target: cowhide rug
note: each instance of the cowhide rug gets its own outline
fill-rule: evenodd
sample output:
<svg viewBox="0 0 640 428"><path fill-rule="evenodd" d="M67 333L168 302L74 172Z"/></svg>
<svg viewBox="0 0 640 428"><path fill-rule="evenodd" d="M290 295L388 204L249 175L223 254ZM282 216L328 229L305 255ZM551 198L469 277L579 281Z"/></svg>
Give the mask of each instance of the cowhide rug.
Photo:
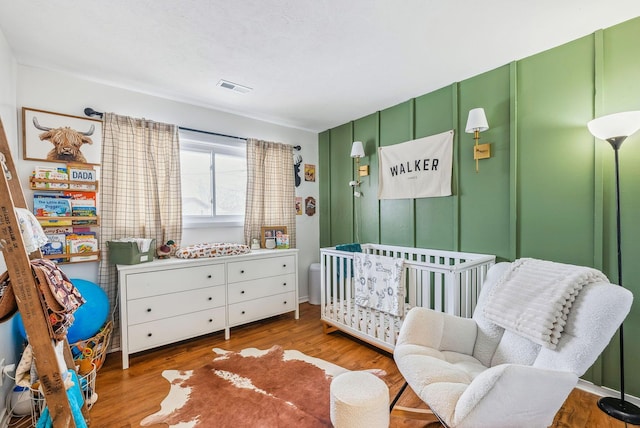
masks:
<svg viewBox="0 0 640 428"><path fill-rule="evenodd" d="M141 426L164 423L172 427L301 427L330 427L330 398L329 391L331 379L347 370L324 360L308 356L296 350L284 350L277 345L268 350L249 348L238 353L215 348L214 352L220 355L200 369L182 371L166 369L162 374L171 384L168 396L162 401L160 411L143 419Z"/></svg>

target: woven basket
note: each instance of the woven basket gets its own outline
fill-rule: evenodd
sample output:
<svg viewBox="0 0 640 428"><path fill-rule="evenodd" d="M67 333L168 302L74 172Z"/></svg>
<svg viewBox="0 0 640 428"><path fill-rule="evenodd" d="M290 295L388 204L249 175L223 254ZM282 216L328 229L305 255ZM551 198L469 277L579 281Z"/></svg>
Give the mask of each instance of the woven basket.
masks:
<svg viewBox="0 0 640 428"><path fill-rule="evenodd" d="M101 368L105 360L110 341L113 328L112 322L110 319L96 335L88 339L76 342L70 345L74 358L91 358L96 367L96 371Z"/></svg>
<svg viewBox="0 0 640 428"><path fill-rule="evenodd" d="M17 311L17 305L14 293L11 284L7 279L7 283L3 282L0 286L2 289L2 295L0 295L0 322L6 321L8 319ZM5 276L3 273L1 280Z"/></svg>

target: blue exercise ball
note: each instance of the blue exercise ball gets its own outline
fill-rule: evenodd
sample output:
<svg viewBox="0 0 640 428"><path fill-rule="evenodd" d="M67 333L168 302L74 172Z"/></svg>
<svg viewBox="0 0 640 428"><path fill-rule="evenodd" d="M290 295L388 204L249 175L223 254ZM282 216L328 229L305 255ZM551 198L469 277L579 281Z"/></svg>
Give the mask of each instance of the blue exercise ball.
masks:
<svg viewBox="0 0 640 428"><path fill-rule="evenodd" d="M68 328L67 335L68 342L71 344L81 340L85 340L94 336L106 322L109 314L109 303L107 295L101 287L93 282L81 279L71 279L71 281L86 301L73 313L74 321L72 325ZM16 318L18 329L24 339L26 339L26 334L23 322L19 313Z"/></svg>

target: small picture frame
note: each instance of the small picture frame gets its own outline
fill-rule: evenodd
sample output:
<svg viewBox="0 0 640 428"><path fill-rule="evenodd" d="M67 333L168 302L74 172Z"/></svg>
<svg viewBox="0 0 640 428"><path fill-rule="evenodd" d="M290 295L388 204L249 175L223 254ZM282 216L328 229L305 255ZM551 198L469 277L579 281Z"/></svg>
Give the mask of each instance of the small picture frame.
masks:
<svg viewBox="0 0 640 428"><path fill-rule="evenodd" d="M94 119L22 107L24 159L50 162L100 165L101 159L102 129L102 121Z"/></svg>
<svg viewBox="0 0 640 428"><path fill-rule="evenodd" d="M304 171L305 181L310 182L315 182L316 180L315 176L316 174L316 168L314 164L305 164L304 167Z"/></svg>
<svg viewBox="0 0 640 428"><path fill-rule="evenodd" d="M281 237L284 235L287 235L287 226L261 226L261 248L269 248L267 245L267 239L273 238L273 248L275 248L276 238Z"/></svg>
<svg viewBox="0 0 640 428"><path fill-rule="evenodd" d="M302 197L295 197L295 205L296 215L302 215L303 213L302 204L303 206Z"/></svg>

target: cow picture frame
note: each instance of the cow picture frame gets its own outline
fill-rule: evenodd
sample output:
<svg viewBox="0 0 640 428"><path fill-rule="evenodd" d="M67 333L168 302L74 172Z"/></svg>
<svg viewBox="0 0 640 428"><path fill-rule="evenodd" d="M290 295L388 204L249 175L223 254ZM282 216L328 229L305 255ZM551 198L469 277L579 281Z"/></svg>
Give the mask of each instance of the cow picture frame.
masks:
<svg viewBox="0 0 640 428"><path fill-rule="evenodd" d="M49 162L64 163L74 163L100 165L102 140L102 121L94 119L24 107L22 107L23 143L24 159Z"/></svg>

